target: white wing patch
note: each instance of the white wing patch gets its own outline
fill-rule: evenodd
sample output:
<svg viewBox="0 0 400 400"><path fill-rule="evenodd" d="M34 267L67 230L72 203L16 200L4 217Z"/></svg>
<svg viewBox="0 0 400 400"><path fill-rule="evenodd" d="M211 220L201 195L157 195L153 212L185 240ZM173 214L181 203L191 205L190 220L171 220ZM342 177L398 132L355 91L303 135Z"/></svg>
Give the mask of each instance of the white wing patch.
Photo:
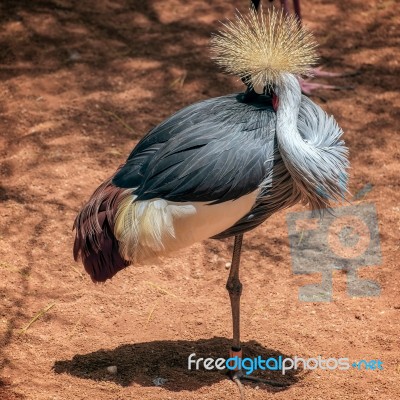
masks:
<svg viewBox="0 0 400 400"><path fill-rule="evenodd" d="M143 201L135 201L136 196L132 195L122 201L118 209L114 230L115 236L119 242L119 250L121 255L125 260L142 263L150 261L213 236L231 227L241 218L248 213L255 203L256 198L259 191L257 190L236 200L212 205L203 202L183 203L173 202L161 199L155 199Z"/></svg>
<svg viewBox="0 0 400 400"><path fill-rule="evenodd" d="M135 201L136 196L128 198L121 203L117 212L114 233L120 245L120 252L123 258L133 262L156 257L167 250L165 244L176 238L174 226L174 218L179 218L196 213L195 207L188 205L177 206L169 204L168 200L158 199L146 201Z"/></svg>

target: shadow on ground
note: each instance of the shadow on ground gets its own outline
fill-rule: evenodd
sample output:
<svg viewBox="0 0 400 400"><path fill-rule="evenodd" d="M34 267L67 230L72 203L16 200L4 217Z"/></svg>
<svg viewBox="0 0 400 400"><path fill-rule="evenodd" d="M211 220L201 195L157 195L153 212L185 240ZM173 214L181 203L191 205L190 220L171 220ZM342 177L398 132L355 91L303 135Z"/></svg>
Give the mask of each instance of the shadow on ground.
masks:
<svg viewBox="0 0 400 400"><path fill-rule="evenodd" d="M3 400L21 400L25 399L25 397L21 395L18 395L12 392L12 390L10 388L10 384L4 381L5 380L0 380L0 399Z"/></svg>
<svg viewBox="0 0 400 400"><path fill-rule="evenodd" d="M97 381L111 381L123 386L138 384L142 386L154 386L153 379L160 377L166 379L163 388L171 391L196 390L204 386L209 386L219 381L227 379L226 371L206 371L203 367L200 371L188 370L188 355L196 353L196 359L209 357L216 358L226 356L227 350L231 344L230 340L219 337L210 339L201 339L194 341L179 340L175 341L159 341L122 345L112 350L99 350L88 354L76 355L70 360L60 360L55 362L53 369L57 374L66 373L84 379L89 379ZM280 371L264 371L260 373L254 372L253 376L258 376L268 380L284 384L283 388L261 385L268 391L284 390L300 381L304 375L303 370L288 371L284 376ZM256 341L249 341L242 344L246 357L252 358L260 355L264 359L271 357L290 357L275 350L266 348ZM107 367L117 365L117 374L111 374L107 372Z"/></svg>

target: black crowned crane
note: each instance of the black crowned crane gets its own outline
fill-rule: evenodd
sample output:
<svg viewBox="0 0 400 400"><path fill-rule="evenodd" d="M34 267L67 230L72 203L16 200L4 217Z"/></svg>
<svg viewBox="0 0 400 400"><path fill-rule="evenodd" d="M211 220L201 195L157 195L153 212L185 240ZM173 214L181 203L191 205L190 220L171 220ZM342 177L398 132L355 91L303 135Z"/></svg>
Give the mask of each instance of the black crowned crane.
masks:
<svg viewBox="0 0 400 400"><path fill-rule="evenodd" d="M105 281L127 266L154 260L205 239L235 237L232 262L226 287L230 296L233 321L232 356L241 355L239 315L242 286L239 279L239 267L243 234L261 224L272 214L300 202L310 205L313 210L323 210L329 206L329 199L339 199L343 193L343 181L348 165L346 147L341 139L342 131L333 119L302 93L297 75L308 73L316 59L315 44L311 35L294 17L274 10L258 14L252 9L246 17L238 14L234 20L227 22L219 33L212 38L212 50L214 59L226 72L238 75L248 86L244 93L228 95L199 102L182 109L151 130L135 147L124 164L96 190L75 220L76 235L74 249L74 259L81 258L87 272L96 283ZM240 386L241 370L235 372L233 378Z"/></svg>

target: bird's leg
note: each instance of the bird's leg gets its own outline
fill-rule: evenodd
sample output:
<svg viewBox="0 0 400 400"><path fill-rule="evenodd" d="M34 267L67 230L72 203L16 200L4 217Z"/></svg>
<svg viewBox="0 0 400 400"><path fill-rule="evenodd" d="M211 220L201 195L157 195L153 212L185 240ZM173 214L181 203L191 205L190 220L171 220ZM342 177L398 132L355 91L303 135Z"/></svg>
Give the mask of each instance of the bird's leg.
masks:
<svg viewBox="0 0 400 400"><path fill-rule="evenodd" d="M287 0L281 0L281 6L286 14L289 14L289 8Z"/></svg>
<svg viewBox="0 0 400 400"><path fill-rule="evenodd" d="M232 346L230 352L230 358L237 357L240 359L235 370L231 371L230 376L232 380L236 383L239 389L241 400L244 400L244 389L241 380L246 380L254 382L267 384L271 386L282 387L289 386L286 384L273 381L269 381L261 378L253 377L248 375L244 375L241 369L241 364L240 362L243 357L240 341L240 299L242 291L242 285L239 279L239 271L241 251L243 238L243 234L235 236L232 260L230 271L226 286L230 298L233 324L233 337Z"/></svg>
<svg viewBox="0 0 400 400"><path fill-rule="evenodd" d="M260 1L262 0L252 0L250 1L251 5L250 6L255 10L257 11L259 9Z"/></svg>
<svg viewBox="0 0 400 400"><path fill-rule="evenodd" d="M242 242L243 238L243 234L235 236L235 239L233 253L231 266L228 279L226 286L227 290L228 290L231 303L232 316L233 322L233 335L232 350L237 352L241 350L240 343L240 299L242 291L242 285L239 279L239 271L241 251Z"/></svg>
<svg viewBox="0 0 400 400"><path fill-rule="evenodd" d="M300 21L301 21L301 17L300 4L300 0L293 0L293 3L294 11L296 15L299 20Z"/></svg>
<svg viewBox="0 0 400 400"><path fill-rule="evenodd" d="M239 279L239 271L241 251L243 236L243 234L235 236L235 238L231 266L226 286L227 291L228 289L231 305L233 328L233 337L232 346L230 352L230 358L237 357L240 359L238 363L239 364L242 358L242 351L240 343L240 299L242 291L242 285ZM243 375L239 365L236 371L231 371L231 378L238 386L240 393L241 400L244 400L244 395L243 386L240 380Z"/></svg>

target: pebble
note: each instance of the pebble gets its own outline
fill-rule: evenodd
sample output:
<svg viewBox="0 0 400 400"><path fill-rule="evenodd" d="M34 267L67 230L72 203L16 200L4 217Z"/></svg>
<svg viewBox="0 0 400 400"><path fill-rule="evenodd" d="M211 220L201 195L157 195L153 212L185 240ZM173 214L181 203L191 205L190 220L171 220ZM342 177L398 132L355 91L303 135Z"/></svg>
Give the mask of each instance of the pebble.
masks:
<svg viewBox="0 0 400 400"><path fill-rule="evenodd" d="M160 386L164 385L167 381L167 379L159 377L156 378L152 380L154 381L152 381L155 386Z"/></svg>
<svg viewBox="0 0 400 400"><path fill-rule="evenodd" d="M112 366L107 367L107 372L111 374L116 374L117 372L117 366L114 365Z"/></svg>

